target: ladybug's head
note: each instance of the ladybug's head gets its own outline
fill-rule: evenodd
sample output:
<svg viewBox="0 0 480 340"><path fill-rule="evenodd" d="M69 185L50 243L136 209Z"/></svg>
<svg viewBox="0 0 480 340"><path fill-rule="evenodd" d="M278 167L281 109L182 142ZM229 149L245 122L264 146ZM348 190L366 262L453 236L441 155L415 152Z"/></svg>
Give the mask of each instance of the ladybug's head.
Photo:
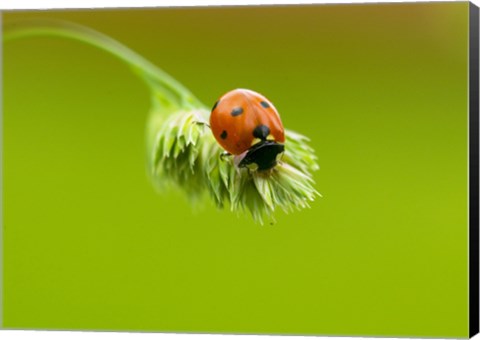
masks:
<svg viewBox="0 0 480 340"><path fill-rule="evenodd" d="M277 162L282 155L284 151L284 145L276 142L275 141L265 140L254 145L244 153L235 157L235 162L239 168L246 167L252 170L263 171L271 169L277 164Z"/></svg>

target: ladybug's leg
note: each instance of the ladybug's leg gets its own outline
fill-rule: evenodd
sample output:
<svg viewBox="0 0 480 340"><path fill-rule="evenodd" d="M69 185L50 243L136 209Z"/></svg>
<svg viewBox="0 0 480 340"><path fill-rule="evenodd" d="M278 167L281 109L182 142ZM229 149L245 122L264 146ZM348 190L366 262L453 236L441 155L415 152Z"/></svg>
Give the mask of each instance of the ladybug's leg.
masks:
<svg viewBox="0 0 480 340"><path fill-rule="evenodd" d="M203 121L193 121L195 122L191 122L198 125L207 126L209 129L210 127L210 126L207 122Z"/></svg>
<svg viewBox="0 0 480 340"><path fill-rule="evenodd" d="M226 152L222 152L220 155L221 160L225 160L225 158L232 156L232 154L228 152L224 151Z"/></svg>

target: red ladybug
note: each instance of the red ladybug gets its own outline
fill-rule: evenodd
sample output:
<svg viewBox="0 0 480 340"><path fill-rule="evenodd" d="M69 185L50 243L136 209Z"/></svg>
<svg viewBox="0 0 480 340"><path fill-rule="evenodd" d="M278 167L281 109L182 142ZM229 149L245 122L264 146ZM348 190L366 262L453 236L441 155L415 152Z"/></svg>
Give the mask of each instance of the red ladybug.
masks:
<svg viewBox="0 0 480 340"><path fill-rule="evenodd" d="M268 170L274 167L284 151L285 138L283 125L277 111L271 102L261 94L247 89L235 89L225 94L214 104L210 117L210 126L216 140L228 153L235 155L235 163L240 167L247 167L252 170Z"/></svg>

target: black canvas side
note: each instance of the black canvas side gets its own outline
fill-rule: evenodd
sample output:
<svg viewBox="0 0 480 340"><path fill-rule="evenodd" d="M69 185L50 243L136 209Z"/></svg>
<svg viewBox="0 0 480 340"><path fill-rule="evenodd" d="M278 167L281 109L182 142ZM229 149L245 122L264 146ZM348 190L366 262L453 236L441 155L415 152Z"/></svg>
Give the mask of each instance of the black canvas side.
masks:
<svg viewBox="0 0 480 340"><path fill-rule="evenodd" d="M479 332L479 8L470 2L469 13L469 175L469 263L469 334L471 338Z"/></svg>

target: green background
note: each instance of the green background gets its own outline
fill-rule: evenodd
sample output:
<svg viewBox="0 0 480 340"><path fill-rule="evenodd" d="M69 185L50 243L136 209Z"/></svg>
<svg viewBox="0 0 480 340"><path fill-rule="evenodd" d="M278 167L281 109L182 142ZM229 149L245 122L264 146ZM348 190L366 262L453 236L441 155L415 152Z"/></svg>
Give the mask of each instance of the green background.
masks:
<svg viewBox="0 0 480 340"><path fill-rule="evenodd" d="M316 187L324 196L313 203L311 209L286 215L279 212L275 226L255 224L251 218L218 210L210 204L194 209L180 192L156 193L146 178L144 132L150 101L147 88L123 63L104 52L74 41L44 37L9 42L4 48L4 328L125 330L251 333L467 337L468 333L467 146L468 2L452 3L125 10L4 12L4 24L26 18L60 18L89 26L122 42L173 75L208 105L232 88L250 88L267 96L278 108L286 127L310 136L322 169L315 174Z"/></svg>

